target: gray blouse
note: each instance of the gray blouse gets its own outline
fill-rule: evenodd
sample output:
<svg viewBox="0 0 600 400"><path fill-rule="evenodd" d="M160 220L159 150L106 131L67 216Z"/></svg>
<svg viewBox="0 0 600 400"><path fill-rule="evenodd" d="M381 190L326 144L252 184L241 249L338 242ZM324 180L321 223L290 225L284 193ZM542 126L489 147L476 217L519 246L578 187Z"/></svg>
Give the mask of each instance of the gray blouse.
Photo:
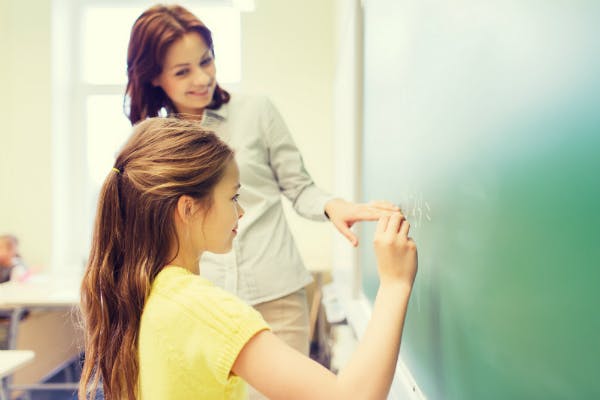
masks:
<svg viewBox="0 0 600 400"><path fill-rule="evenodd" d="M312 220L326 220L324 213L325 204L333 197L316 187L304 166L302 158L279 112L267 98L263 97L232 94L230 101L217 110L206 110L201 123L204 128L212 130L233 148L240 171L240 203L245 210L245 215L239 222L238 232L231 253L220 255L205 252L200 262L200 274L228 291L237 295L250 304L256 304L285 296L298 290L311 282L311 276L305 268L287 223L282 206L281 193L289 199L297 213Z"/></svg>

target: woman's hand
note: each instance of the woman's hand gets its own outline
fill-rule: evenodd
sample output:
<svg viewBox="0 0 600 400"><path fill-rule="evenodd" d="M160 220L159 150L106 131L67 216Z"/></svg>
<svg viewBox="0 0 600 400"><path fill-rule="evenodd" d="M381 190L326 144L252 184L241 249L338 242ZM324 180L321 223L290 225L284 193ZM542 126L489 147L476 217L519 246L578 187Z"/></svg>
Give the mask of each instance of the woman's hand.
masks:
<svg viewBox="0 0 600 400"><path fill-rule="evenodd" d="M350 229L355 222L366 221L374 221L385 215L390 215L391 213L400 211L399 207L387 201L374 201L367 203L354 203L346 201L342 199L331 199L325 206L325 212L328 217L341 234L345 236L355 248L358 244L358 238Z"/></svg>

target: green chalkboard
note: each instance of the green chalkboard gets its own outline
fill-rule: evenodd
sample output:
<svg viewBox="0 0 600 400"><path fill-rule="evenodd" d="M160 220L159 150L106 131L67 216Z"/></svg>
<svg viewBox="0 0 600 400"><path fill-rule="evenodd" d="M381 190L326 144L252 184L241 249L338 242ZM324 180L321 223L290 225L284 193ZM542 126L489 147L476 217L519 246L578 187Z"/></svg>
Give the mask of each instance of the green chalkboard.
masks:
<svg viewBox="0 0 600 400"><path fill-rule="evenodd" d="M412 225L412 235L418 244L420 264L408 314L401 355L424 394L431 399L600 399L600 22L600 1L471 0L455 1L405 0L364 1L365 63L362 200L387 199L401 203ZM378 285L373 251L363 245L360 256L364 292L373 300ZM366 224L361 233L363 243L371 240L375 224Z"/></svg>

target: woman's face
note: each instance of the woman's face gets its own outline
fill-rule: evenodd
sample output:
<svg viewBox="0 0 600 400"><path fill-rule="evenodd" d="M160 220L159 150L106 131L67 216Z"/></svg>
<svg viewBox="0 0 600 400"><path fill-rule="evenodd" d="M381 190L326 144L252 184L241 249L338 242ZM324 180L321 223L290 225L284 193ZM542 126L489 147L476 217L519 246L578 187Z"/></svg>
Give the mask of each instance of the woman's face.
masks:
<svg viewBox="0 0 600 400"><path fill-rule="evenodd" d="M195 32L190 32L172 44L167 50L162 71L152 82L153 86L161 87L174 105L178 113L194 116L201 115L204 109L211 103L216 84L216 70L212 51L207 45L201 35Z"/></svg>

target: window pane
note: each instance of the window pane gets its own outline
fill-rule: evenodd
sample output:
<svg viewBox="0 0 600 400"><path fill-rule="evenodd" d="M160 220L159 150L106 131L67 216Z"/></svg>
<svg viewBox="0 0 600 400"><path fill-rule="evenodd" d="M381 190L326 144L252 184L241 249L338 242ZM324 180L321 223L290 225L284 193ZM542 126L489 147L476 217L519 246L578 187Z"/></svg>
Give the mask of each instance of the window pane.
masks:
<svg viewBox="0 0 600 400"><path fill-rule="evenodd" d="M132 128L128 120L122 111L123 95L89 95L85 106L87 116L85 129L86 137L87 176L86 181L85 199L87 220L78 222L84 225L84 231L91 235L92 228L97 206L99 192L106 177L110 173L115 161L116 155L129 136ZM89 252L89 240L82 242L85 255Z"/></svg>
<svg viewBox="0 0 600 400"><path fill-rule="evenodd" d="M88 83L97 84L125 84L127 79L126 68L127 47L131 28L136 18L141 12L143 8L90 7L85 9L82 23L83 33L82 48L83 70L83 80Z"/></svg>
<svg viewBox="0 0 600 400"><path fill-rule="evenodd" d="M88 83L95 84L125 84L127 79L126 72L126 66L127 46L131 28L136 18L148 7L103 7L90 5L84 10L82 23L83 31L82 49L83 61L83 80ZM218 71L218 82L223 83L232 83L239 82L241 77L241 40L240 13L238 9L231 7L188 7L188 9L204 22L212 30L216 56L216 63Z"/></svg>
<svg viewBox="0 0 600 400"><path fill-rule="evenodd" d="M87 98L87 124L86 128L87 138L86 146L88 167L88 177L92 191L97 191L114 164L117 153L128 137L131 131L131 125L122 110L123 95L94 95Z"/></svg>
<svg viewBox="0 0 600 400"><path fill-rule="evenodd" d="M240 12L234 8L226 7L213 7L201 9L191 8L189 9L208 26L212 33L215 52L215 60L217 71L217 81L222 84L231 83L239 83L241 80L241 25Z"/></svg>

